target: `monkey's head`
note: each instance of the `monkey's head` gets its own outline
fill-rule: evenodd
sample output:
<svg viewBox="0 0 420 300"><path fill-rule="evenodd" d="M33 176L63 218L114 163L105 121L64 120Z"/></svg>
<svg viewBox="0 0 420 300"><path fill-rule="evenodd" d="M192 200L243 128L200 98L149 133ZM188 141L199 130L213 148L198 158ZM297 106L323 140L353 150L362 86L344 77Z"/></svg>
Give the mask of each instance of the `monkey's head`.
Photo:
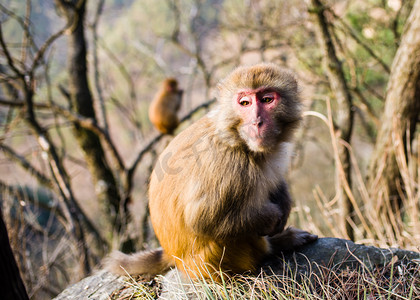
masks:
<svg viewBox="0 0 420 300"><path fill-rule="evenodd" d="M176 79L171 77L166 79L165 80L163 83L163 87L166 91L171 92L176 92L178 88L178 83Z"/></svg>
<svg viewBox="0 0 420 300"><path fill-rule="evenodd" d="M241 146L246 145L251 152L267 152L274 151L279 143L290 141L295 130L298 126L302 117L302 104L300 98L298 85L295 77L291 72L273 64L263 63L254 66L237 68L222 81L218 84L219 92L218 100L219 104L217 127L219 135L223 136L223 139L233 146Z"/></svg>

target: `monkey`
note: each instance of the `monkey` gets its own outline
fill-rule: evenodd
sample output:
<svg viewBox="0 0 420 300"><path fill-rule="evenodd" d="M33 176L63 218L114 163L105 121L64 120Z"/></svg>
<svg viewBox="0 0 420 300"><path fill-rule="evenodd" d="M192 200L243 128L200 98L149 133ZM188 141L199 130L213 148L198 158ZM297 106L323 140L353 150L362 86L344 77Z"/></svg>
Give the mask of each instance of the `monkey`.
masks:
<svg viewBox="0 0 420 300"><path fill-rule="evenodd" d="M160 89L153 99L149 108L149 118L151 122L156 128L159 131L164 134L172 134L179 124L177 113L180 107L183 93L183 90L179 89L177 80L174 78L167 78L162 84Z"/></svg>
<svg viewBox="0 0 420 300"><path fill-rule="evenodd" d="M152 225L162 248L128 255L115 251L106 262L106 269L118 274L143 274L156 275L174 266L192 278L212 278L220 281L219 271L227 276L249 271L255 272L266 256L283 251L292 250L317 239L316 235L286 225L292 203L285 177L292 150L293 136L302 119L302 102L296 77L291 72L271 63L262 63L257 65L239 67L218 84L217 107L176 136L161 154L151 175L149 187L149 206Z"/></svg>

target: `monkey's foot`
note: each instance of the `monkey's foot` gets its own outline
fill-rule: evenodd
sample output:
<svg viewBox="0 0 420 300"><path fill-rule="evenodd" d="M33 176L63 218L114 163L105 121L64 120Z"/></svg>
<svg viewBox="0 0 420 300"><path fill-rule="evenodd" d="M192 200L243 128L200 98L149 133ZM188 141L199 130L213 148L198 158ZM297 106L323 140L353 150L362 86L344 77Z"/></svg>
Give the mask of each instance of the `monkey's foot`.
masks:
<svg viewBox="0 0 420 300"><path fill-rule="evenodd" d="M295 249L308 243L315 242L318 238L318 236L310 233L309 232L292 227L288 227L286 230L271 237L269 237L269 241L271 245L273 254L280 251L290 251Z"/></svg>

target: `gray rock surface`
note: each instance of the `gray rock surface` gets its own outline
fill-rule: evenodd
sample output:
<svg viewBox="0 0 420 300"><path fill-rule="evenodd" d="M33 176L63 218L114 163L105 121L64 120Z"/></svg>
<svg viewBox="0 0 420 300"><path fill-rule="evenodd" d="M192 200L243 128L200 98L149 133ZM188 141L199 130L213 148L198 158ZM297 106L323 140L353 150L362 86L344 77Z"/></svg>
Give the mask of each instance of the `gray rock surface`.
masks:
<svg viewBox="0 0 420 300"><path fill-rule="evenodd" d="M319 266L326 267L336 270L342 270L347 268L354 269L362 267L370 269L374 267L380 267L389 264L393 258L400 260L407 260L420 259L420 253L395 248L385 249L357 244L347 240L335 238L319 238L316 242L306 245L294 252L280 254L269 258L264 263L263 267L267 272L270 268L274 273L279 274L284 271L285 267L295 273L305 273L309 271L316 272Z"/></svg>
<svg viewBox="0 0 420 300"><path fill-rule="evenodd" d="M283 274L287 273L300 274L305 274L309 272L316 272L321 267L327 267L336 271L347 268L356 269L363 267L369 268L385 266L392 261L395 262L403 260L420 260L420 253L398 249L384 249L356 244L350 241L336 238L320 238L319 240L303 247L294 252L286 253L281 253L277 256L272 256L265 261L263 268L267 273ZM127 280L122 277L115 276L104 271L100 271L69 287L56 297L57 300L72 299L109 299L109 297L114 291L123 289L126 285ZM182 279L182 275L175 270L171 270L168 274L161 278L162 292L161 299L176 299L180 292L184 292L191 288L191 283Z"/></svg>
<svg viewBox="0 0 420 300"><path fill-rule="evenodd" d="M110 295L116 290L121 289L124 285L125 281L124 277L114 275L106 271L102 270L72 285L67 288L54 299L64 300L77 299L89 299L108 300Z"/></svg>

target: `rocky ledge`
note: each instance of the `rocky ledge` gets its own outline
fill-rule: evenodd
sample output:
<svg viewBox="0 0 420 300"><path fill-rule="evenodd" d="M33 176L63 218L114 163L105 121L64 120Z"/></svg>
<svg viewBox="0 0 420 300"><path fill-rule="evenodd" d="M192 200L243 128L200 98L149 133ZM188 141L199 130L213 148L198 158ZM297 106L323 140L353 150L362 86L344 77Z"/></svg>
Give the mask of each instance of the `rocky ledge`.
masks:
<svg viewBox="0 0 420 300"><path fill-rule="evenodd" d="M414 263L420 267L420 252L415 252L393 248L389 249L384 249L356 244L350 241L336 238L320 238L316 242L309 244L294 252L284 253L278 256L269 257L263 264L263 268L266 273L273 274L288 274L297 278L301 278L311 274L316 274L321 272L326 269L334 271L347 270L357 270L361 268L373 269L374 268L383 267L392 263L397 264L403 262ZM114 275L102 270L74 284L66 289L54 299L58 300L73 299L112 299L111 295L127 287L127 278ZM177 290L182 283L178 280L180 277L175 270L173 270L160 279L163 291L160 297L171 300L170 293L175 288L170 285L175 285Z"/></svg>

